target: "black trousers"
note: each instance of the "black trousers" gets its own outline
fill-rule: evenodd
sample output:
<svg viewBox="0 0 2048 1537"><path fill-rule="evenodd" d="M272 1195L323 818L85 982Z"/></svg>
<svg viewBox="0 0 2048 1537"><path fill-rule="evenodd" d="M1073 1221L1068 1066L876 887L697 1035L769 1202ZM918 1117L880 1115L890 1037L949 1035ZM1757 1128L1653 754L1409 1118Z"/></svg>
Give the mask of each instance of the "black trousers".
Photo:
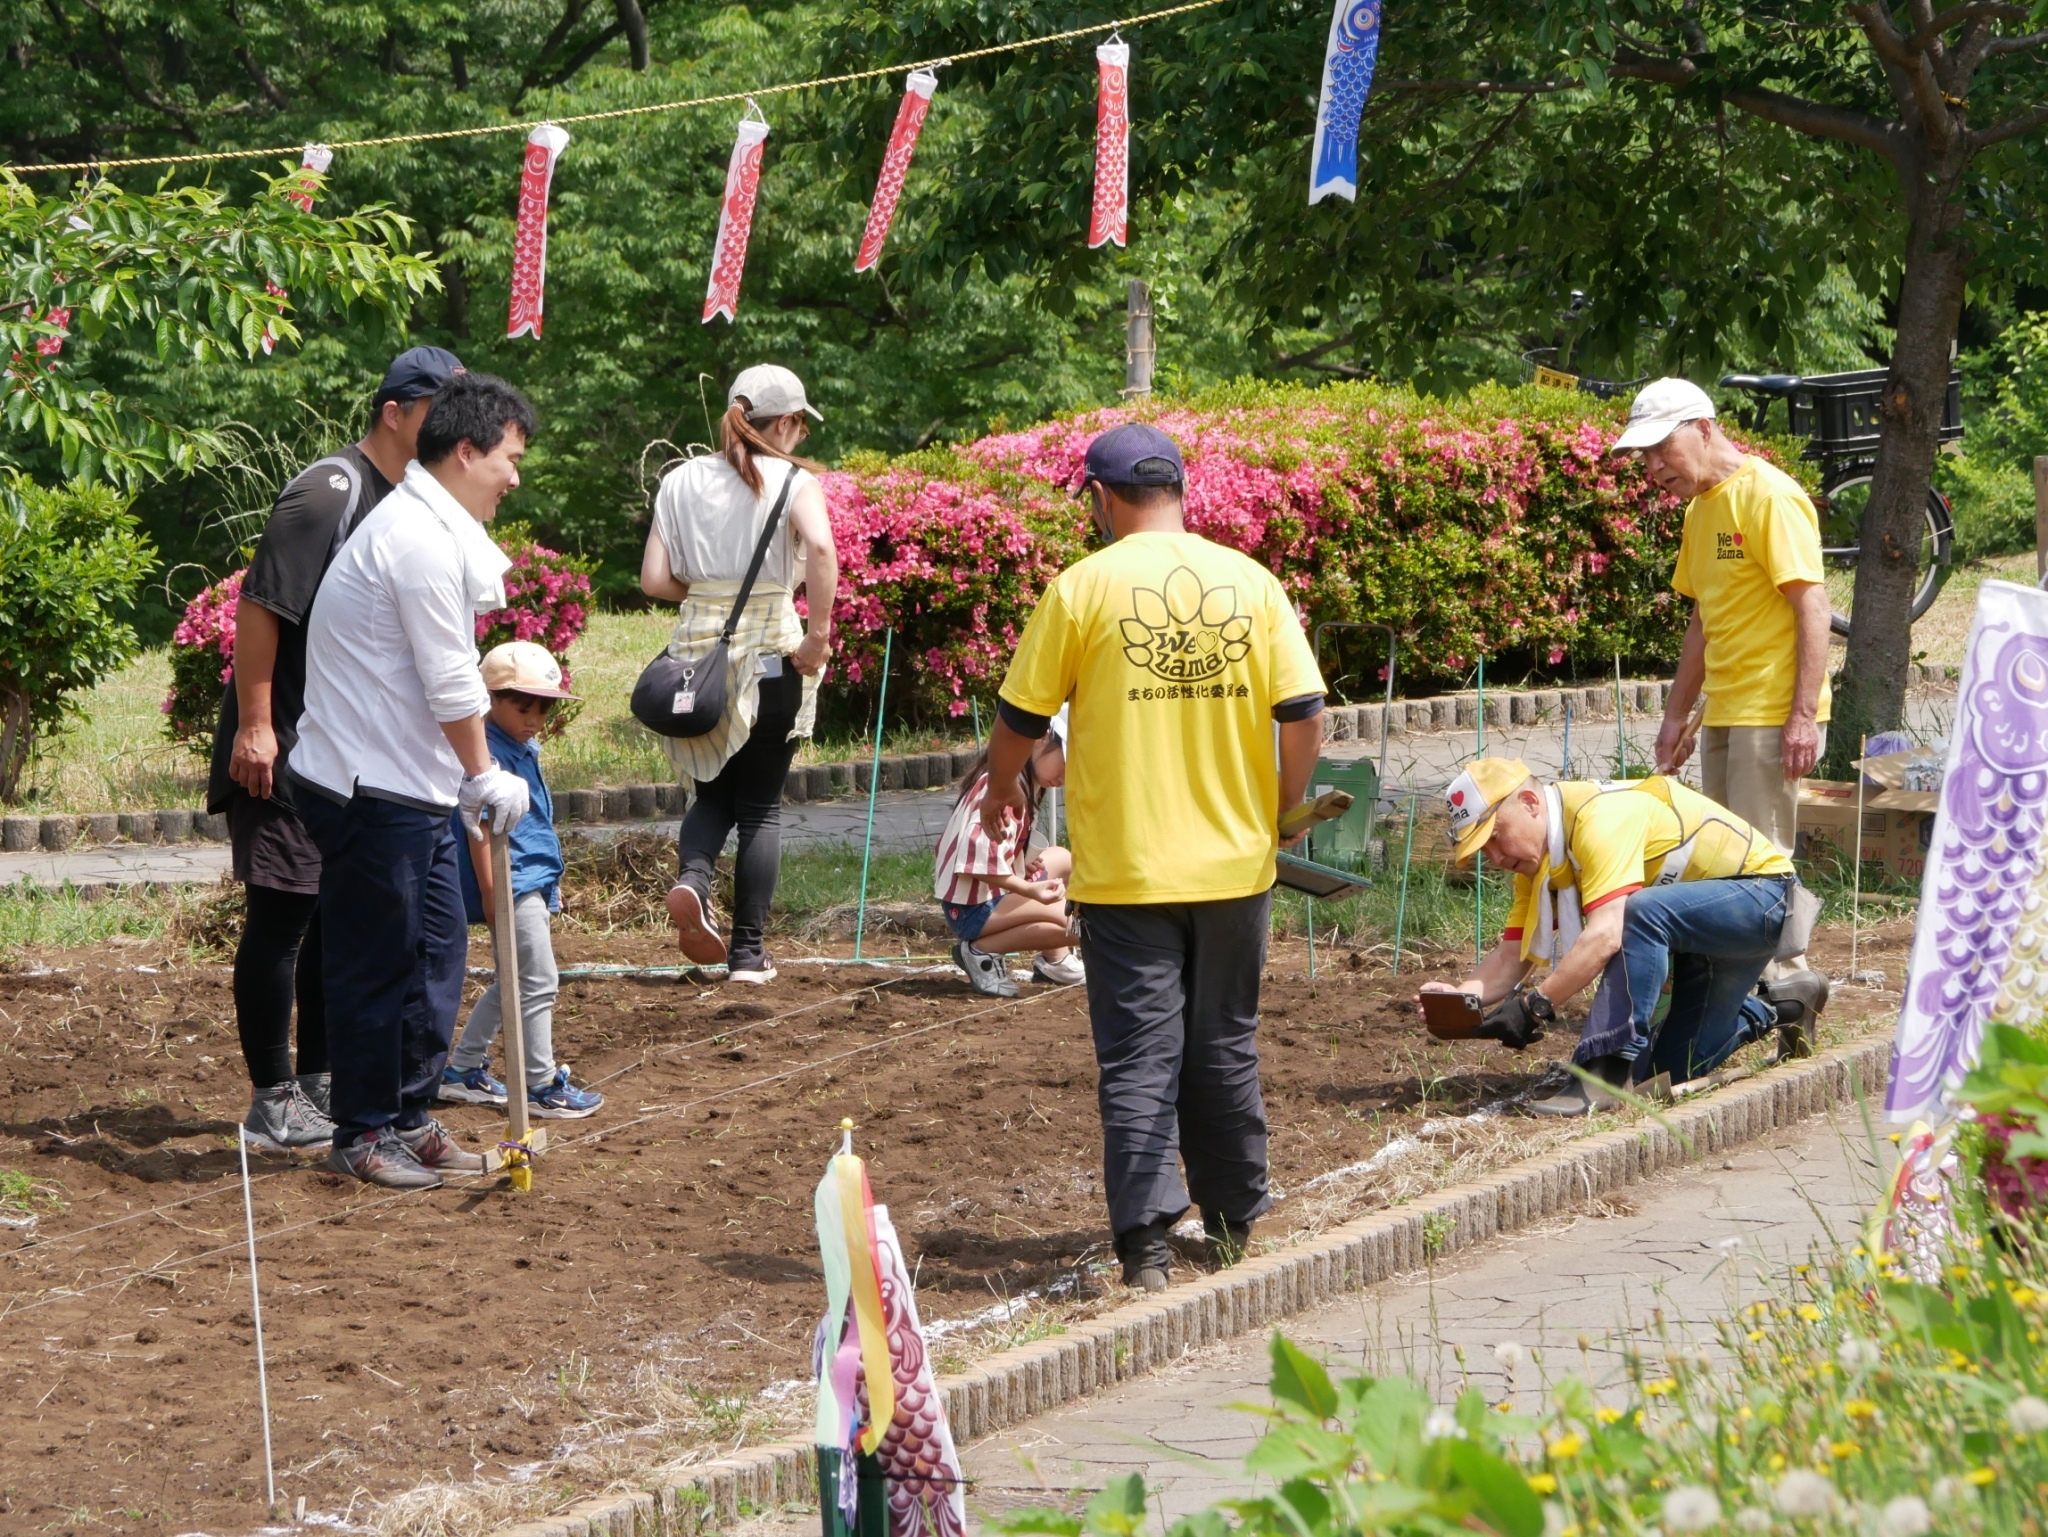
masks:
<svg viewBox="0 0 2048 1537"><path fill-rule="evenodd" d="M779 875L780 851L780 815L788 771L799 744L789 737L801 703L801 677L785 663L781 677L761 679L758 717L746 743L731 757L712 781L695 781L695 794L679 830L679 880L709 899L715 865L729 834L738 829L734 901L728 938L729 961L736 966L761 961L765 955L765 929Z"/></svg>
<svg viewBox="0 0 2048 1537"><path fill-rule="evenodd" d="M297 1074L310 1074L328 1071L325 1003L322 979L322 947L317 896L252 884L245 886L246 918L234 961L233 982L239 1037L253 1087L270 1089L295 1076L291 1037L294 1001L297 1007Z"/></svg>
<svg viewBox="0 0 2048 1537"><path fill-rule="evenodd" d="M447 812L433 812L359 795L343 806L303 790L299 813L323 856L319 912L323 933L323 979L328 1021L335 1144L342 1147L385 1125L411 1129L426 1123L448 1057L465 979L468 937L457 859L465 856Z"/></svg>
<svg viewBox="0 0 2048 1537"><path fill-rule="evenodd" d="M1154 1220L1178 1221L1194 1199L1206 1216L1246 1223L1269 1209L1267 1127L1258 1075L1257 1012L1272 900L1269 892L1217 902L1146 905L1083 905L1081 939L1099 1079L1105 1182L1112 1231L1120 1235Z"/></svg>

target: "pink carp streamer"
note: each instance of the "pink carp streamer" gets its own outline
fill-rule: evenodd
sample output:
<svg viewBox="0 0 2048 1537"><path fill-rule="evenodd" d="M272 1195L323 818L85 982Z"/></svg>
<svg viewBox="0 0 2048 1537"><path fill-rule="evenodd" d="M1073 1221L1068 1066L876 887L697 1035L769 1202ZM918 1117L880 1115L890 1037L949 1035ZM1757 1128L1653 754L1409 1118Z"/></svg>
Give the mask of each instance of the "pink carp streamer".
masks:
<svg viewBox="0 0 2048 1537"><path fill-rule="evenodd" d="M2028 910L2027 899L2043 863L2043 825L2048 822L2048 594L2008 582L1984 583L1967 646L1953 730L1923 885L1887 1096L1887 1113L1894 1123L1948 1117L1947 1095L1976 1059L1984 1026L2008 981L2016 948L2034 948L2043 913Z"/></svg>
<svg viewBox="0 0 2048 1537"><path fill-rule="evenodd" d="M1127 241L1129 120L1128 89L1129 44L1112 42L1097 46L1099 81L1096 168L1088 243L1091 250L1110 243L1123 248Z"/></svg>
<svg viewBox="0 0 2048 1537"><path fill-rule="evenodd" d="M702 319L706 324L721 314L729 323L735 319L769 125L758 117L741 118L729 162Z"/></svg>
<svg viewBox="0 0 2048 1537"><path fill-rule="evenodd" d="M303 150L296 189L285 194L288 200L305 212L310 213L314 204L316 185L313 178L325 172L332 163L333 151L324 145L306 145ZM261 347L266 356L274 353L276 337L267 324L261 338ZM266 279L266 288L274 297L285 298L285 290Z"/></svg>
<svg viewBox="0 0 2048 1537"><path fill-rule="evenodd" d="M570 137L567 131L551 123L535 127L527 140L521 176L514 247L507 339L528 335L538 339L542 336L547 236L548 202L554 168Z"/></svg>
<svg viewBox="0 0 2048 1537"><path fill-rule="evenodd" d="M966 1521L960 1464L919 1321L910 1277L887 1208L873 1203L863 1163L848 1150L831 1159L815 1202L828 1305L817 1333L813 1358L819 1387L815 1443L841 1453L840 1508L850 1530L857 1525L857 1452L869 1452L877 1459L885 1482L889 1537L964 1537Z"/></svg>
<svg viewBox="0 0 2048 1537"><path fill-rule="evenodd" d="M877 265L897 208L907 174L937 83L935 75L925 69L909 73L880 172L878 182L854 268L857 273L869 271Z"/></svg>

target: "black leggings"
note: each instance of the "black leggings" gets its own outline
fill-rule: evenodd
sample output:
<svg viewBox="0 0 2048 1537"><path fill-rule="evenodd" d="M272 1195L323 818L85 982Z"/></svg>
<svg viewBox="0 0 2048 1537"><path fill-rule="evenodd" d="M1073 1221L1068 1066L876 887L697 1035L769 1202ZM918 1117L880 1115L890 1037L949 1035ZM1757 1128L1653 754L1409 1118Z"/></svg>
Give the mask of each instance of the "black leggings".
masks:
<svg viewBox="0 0 2048 1537"><path fill-rule="evenodd" d="M735 965L760 961L765 955L764 931L779 875L781 809L787 774L799 743L789 737L801 702L801 678L786 663L782 677L760 682L760 709L750 737L711 781L696 781L694 798L679 832L679 880L709 898L715 863L731 830L738 828L734 908L728 942L729 957Z"/></svg>
<svg viewBox="0 0 2048 1537"><path fill-rule="evenodd" d="M233 986L240 1038L252 1085L259 1089L272 1088L295 1076L290 1037L295 991L297 1007L297 1074L328 1072L326 1016L321 974L321 943L316 894L288 892L252 884L245 887L247 916L234 964Z"/></svg>

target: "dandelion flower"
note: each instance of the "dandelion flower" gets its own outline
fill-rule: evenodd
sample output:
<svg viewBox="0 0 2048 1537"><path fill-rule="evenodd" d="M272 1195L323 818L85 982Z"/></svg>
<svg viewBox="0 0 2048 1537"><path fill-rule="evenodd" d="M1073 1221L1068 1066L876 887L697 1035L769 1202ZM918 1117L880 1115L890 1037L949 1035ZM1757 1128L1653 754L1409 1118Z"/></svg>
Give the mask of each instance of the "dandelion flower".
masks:
<svg viewBox="0 0 2048 1537"><path fill-rule="evenodd" d="M1544 1471L1526 1476L1527 1486L1537 1495L1546 1495L1554 1493L1557 1487L1557 1479L1551 1474Z"/></svg>
<svg viewBox="0 0 2048 1537"><path fill-rule="evenodd" d="M1797 1316L1804 1321L1813 1322L1819 1322L1823 1316L1819 1308L1810 1303L1801 1305L1797 1310Z"/></svg>
<svg viewBox="0 0 2048 1537"><path fill-rule="evenodd" d="M1781 1513L1796 1518L1818 1518L1827 1516L1833 1511L1836 1497L1834 1487L1828 1479L1819 1474L1804 1470L1792 1470L1780 1479L1773 1493L1774 1504Z"/></svg>
<svg viewBox="0 0 2048 1537"><path fill-rule="evenodd" d="M1644 1384L1643 1391L1646 1395L1654 1397L1668 1395L1676 1391L1678 1382L1673 1378L1667 1377Z"/></svg>
<svg viewBox="0 0 2048 1537"><path fill-rule="evenodd" d="M1661 1509L1667 1529L1679 1532L1703 1531L1719 1523L1722 1517L1721 1503L1711 1490L1697 1485L1687 1485L1674 1490L1664 1498Z"/></svg>
<svg viewBox="0 0 2048 1537"><path fill-rule="evenodd" d="M1933 1505L1940 1509L1951 1509L1974 1498L1977 1491L1969 1483L1955 1477L1945 1476L1935 1482L1930 1492Z"/></svg>
<svg viewBox="0 0 2048 1537"><path fill-rule="evenodd" d="M1876 1417L1879 1411L1876 1403L1866 1398L1847 1399L1843 1407L1846 1414L1853 1419L1870 1419Z"/></svg>
<svg viewBox="0 0 2048 1537"><path fill-rule="evenodd" d="M1737 1512L1733 1519L1733 1524L1740 1530L1751 1532L1768 1532L1775 1524L1774 1518L1768 1509L1752 1506Z"/></svg>
<svg viewBox="0 0 2048 1537"><path fill-rule="evenodd" d="M2020 1435L2036 1435L2048 1429L2048 1402L2037 1396L2029 1394L2015 1399L2009 1406L2006 1413L2007 1423L2014 1432Z"/></svg>
<svg viewBox="0 0 2048 1537"><path fill-rule="evenodd" d="M1916 1495L1901 1495L1887 1502L1879 1514L1878 1530L1882 1537L1923 1537L1932 1530L1932 1515L1928 1504Z"/></svg>
<svg viewBox="0 0 2048 1537"><path fill-rule="evenodd" d="M1554 1460L1568 1460L1577 1456L1585 1447L1584 1437L1573 1431L1549 1443L1546 1450L1549 1457Z"/></svg>
<svg viewBox="0 0 2048 1537"><path fill-rule="evenodd" d="M1504 1341L1493 1346L1493 1353L1497 1361L1504 1370L1511 1375L1517 1371L1525 1353L1521 1344L1511 1341Z"/></svg>
<svg viewBox="0 0 2048 1537"><path fill-rule="evenodd" d="M1837 1359L1844 1370L1852 1371L1872 1369L1880 1363L1882 1352L1876 1342L1866 1339L1852 1337L1842 1341L1837 1350Z"/></svg>
<svg viewBox="0 0 2048 1537"><path fill-rule="evenodd" d="M1440 1407L1431 1412L1424 1423L1423 1434L1425 1440L1434 1440L1446 1438L1463 1438L1464 1432L1450 1411Z"/></svg>
<svg viewBox="0 0 2048 1537"><path fill-rule="evenodd" d="M1594 1415L1596 1421L1603 1425L1610 1425L1616 1423L1621 1417L1621 1412L1613 1407L1604 1405L1596 1408Z"/></svg>
<svg viewBox="0 0 2048 1537"><path fill-rule="evenodd" d="M1994 1468L1986 1466L1973 1469L1965 1475L1967 1483L1981 1487L1990 1485L1997 1479L1997 1473Z"/></svg>

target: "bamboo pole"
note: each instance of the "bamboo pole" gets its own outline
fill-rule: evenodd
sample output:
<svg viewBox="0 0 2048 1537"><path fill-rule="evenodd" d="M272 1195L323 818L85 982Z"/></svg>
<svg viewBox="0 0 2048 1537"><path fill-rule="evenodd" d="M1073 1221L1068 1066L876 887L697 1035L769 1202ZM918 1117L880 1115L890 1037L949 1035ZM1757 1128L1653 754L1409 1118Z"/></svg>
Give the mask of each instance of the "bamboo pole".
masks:
<svg viewBox="0 0 2048 1537"><path fill-rule="evenodd" d="M1398 975L1401 957L1405 925L1405 914L1412 854L1412 848L1415 814L1415 798L1412 794L1409 798L1408 813L1401 883L1397 907L1397 919L1392 970L1391 975Z"/></svg>
<svg viewBox="0 0 2048 1537"><path fill-rule="evenodd" d="M502 1151L512 1190L523 1191L531 1189L531 1156L535 1149L529 1121L523 1014L519 983L516 928L508 833L494 826L490 831L494 902L495 954L507 1104L507 1134Z"/></svg>
<svg viewBox="0 0 2048 1537"><path fill-rule="evenodd" d="M893 625L885 631L885 647L876 714L874 742L871 760L870 788L864 838L854 959L861 959L863 951L865 911L869 878L876 799L879 786L879 766L884 727L887 685L893 648Z"/></svg>
<svg viewBox="0 0 2048 1537"><path fill-rule="evenodd" d="M248 1164L246 1135L237 1135L245 1209L245 1227L249 1262L253 1328L262 1421L266 1484L266 1509L275 1515L277 1503L274 1470L270 1405L268 1392L253 1213L253 1202Z"/></svg>

